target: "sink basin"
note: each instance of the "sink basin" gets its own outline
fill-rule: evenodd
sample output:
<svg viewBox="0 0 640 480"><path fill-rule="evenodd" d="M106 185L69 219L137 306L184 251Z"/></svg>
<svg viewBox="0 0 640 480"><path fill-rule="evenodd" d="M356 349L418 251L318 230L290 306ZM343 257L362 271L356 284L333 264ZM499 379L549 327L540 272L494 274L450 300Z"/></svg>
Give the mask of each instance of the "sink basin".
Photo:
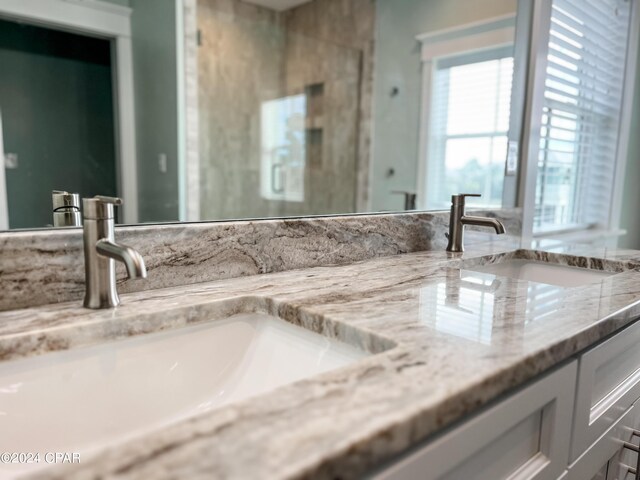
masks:
<svg viewBox="0 0 640 480"><path fill-rule="evenodd" d="M289 383L347 365L370 354L365 351L263 313L242 313L219 321L134 337L119 341L0 363L0 452L79 452L82 456L110 443L130 438L185 418L260 394ZM0 478L8 478L46 465L9 465L0 463Z"/></svg>
<svg viewBox="0 0 640 480"><path fill-rule="evenodd" d="M551 263L540 261L517 258L512 258L498 263L466 268L468 270L534 282L542 283L564 287L574 287L599 282L616 273L601 270L597 270Z"/></svg>

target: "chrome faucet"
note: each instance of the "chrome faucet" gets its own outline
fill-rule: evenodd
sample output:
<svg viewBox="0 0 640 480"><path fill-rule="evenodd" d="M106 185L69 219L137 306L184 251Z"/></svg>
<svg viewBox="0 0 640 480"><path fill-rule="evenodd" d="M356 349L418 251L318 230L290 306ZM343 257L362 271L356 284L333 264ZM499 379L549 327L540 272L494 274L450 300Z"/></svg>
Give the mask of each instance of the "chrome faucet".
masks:
<svg viewBox="0 0 640 480"><path fill-rule="evenodd" d="M53 190L52 193L53 215L53 227L81 226L82 222L80 210L80 195L76 193L70 193L65 191Z"/></svg>
<svg viewBox="0 0 640 480"><path fill-rule="evenodd" d="M116 289L115 260L121 261L125 266L129 278L146 278L147 274L143 258L137 251L129 247L115 243L114 234L114 205L122 205L122 200L118 198L98 196L83 199L84 243L86 291L84 299L85 308L99 309L116 307L120 302Z"/></svg>
<svg viewBox="0 0 640 480"><path fill-rule="evenodd" d="M480 197L480 194L460 194L451 196L452 203L450 215L449 233L445 234L448 239L447 252L464 252L463 241L464 225L471 225L493 227L497 234L505 234L505 228L503 224L496 219L492 218L471 216L465 215L465 197Z"/></svg>

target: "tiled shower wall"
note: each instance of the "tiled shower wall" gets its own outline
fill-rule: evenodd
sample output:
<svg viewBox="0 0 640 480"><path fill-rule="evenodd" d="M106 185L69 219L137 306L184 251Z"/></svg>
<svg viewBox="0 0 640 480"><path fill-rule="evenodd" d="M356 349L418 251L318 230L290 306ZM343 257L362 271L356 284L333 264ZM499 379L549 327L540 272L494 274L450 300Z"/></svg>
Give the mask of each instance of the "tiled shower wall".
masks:
<svg viewBox="0 0 640 480"><path fill-rule="evenodd" d="M369 163L374 8L371 0L315 0L284 12L278 12L236 0L197 0L197 17L201 43L198 50L200 214L202 218L236 218L341 213L366 209ZM260 194L260 107L263 102L306 92L310 110L313 96L320 107L307 118L307 159L304 171L304 201L265 200Z"/></svg>
<svg viewBox="0 0 640 480"><path fill-rule="evenodd" d="M356 211L370 211L369 184L373 95L373 70L375 23L375 2L371 0L314 0L287 11L285 15L285 23L288 31L317 40L316 45L319 50L316 55L307 56L304 60L307 68L314 69L313 58L322 56L322 49L330 45L344 47L347 51L360 53L360 72L358 89L357 140L354 146L356 150Z"/></svg>

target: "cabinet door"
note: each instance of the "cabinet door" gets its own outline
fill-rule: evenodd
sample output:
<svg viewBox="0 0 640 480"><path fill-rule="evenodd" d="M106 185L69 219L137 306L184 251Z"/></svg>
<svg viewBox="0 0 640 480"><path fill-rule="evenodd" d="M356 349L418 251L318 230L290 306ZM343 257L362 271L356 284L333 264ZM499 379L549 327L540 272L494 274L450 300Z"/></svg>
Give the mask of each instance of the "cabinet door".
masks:
<svg viewBox="0 0 640 480"><path fill-rule="evenodd" d="M494 406L471 418L452 430L424 444L369 477L378 480L458 480L463 479L486 480L557 480L565 470L568 462L569 444L577 367L575 360L511 395Z"/></svg>
<svg viewBox="0 0 640 480"><path fill-rule="evenodd" d="M614 457L609 461L609 472L606 480L637 480L636 474L629 470L636 469L638 465L638 453L635 452L628 448L620 448ZM635 425L629 425L625 432L623 440L633 445L639 445L640 439L631 432L639 427L640 421L637 414L635 420ZM640 407L637 401L635 408L640 411Z"/></svg>
<svg viewBox="0 0 640 480"><path fill-rule="evenodd" d="M638 480L635 474L629 471L629 467L635 468L636 464L636 454L625 449L621 449L610 461L608 475L606 480ZM635 444L639 443L636 440Z"/></svg>
<svg viewBox="0 0 640 480"><path fill-rule="evenodd" d="M636 322L622 331L582 355L579 360L579 367L574 426L572 440L571 461L575 461L615 423L640 396L640 347L640 322Z"/></svg>
<svg viewBox="0 0 640 480"><path fill-rule="evenodd" d="M607 477L608 468L609 462L606 462L602 467L591 479L592 480L608 480Z"/></svg>
<svg viewBox="0 0 640 480"><path fill-rule="evenodd" d="M591 446L569 467L568 480L582 480L591 478L599 472L605 464L609 463L607 476L607 480L613 480L612 472L619 462L613 460L621 452L623 443L631 438L631 430L636 427L640 419L640 409L632 405L622 416L616 423Z"/></svg>

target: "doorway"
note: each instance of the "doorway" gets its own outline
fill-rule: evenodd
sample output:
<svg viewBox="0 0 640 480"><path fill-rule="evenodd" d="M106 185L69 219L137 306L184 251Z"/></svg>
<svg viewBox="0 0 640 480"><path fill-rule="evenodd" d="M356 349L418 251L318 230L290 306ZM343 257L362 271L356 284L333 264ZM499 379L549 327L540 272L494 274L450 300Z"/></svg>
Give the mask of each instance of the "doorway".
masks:
<svg viewBox="0 0 640 480"><path fill-rule="evenodd" d="M6 190L10 228L30 228L45 227L51 224L51 190L65 190L85 196L117 194L117 184L114 99L111 41L7 20L0 20L0 109L5 159Z"/></svg>

